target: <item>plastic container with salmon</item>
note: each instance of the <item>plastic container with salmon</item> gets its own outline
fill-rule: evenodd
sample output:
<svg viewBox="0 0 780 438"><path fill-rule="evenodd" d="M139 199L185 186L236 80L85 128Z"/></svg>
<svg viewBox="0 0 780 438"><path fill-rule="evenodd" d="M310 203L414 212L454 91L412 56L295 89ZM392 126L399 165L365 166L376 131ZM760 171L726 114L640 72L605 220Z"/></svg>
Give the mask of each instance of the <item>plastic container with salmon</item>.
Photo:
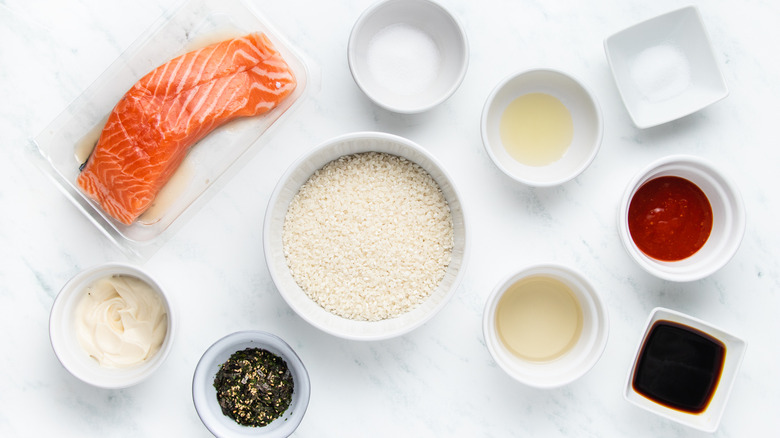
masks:
<svg viewBox="0 0 780 438"><path fill-rule="evenodd" d="M136 258L147 258L232 175L247 158L270 140L271 132L300 104L316 85L311 63L260 15L251 5L239 0L188 0L162 18L145 32L85 91L40 133L32 140L41 156L44 170L91 221L127 254ZM130 96L129 90L137 83L144 83L146 75L178 57L210 45L250 34L262 34L279 54L294 77L295 87L268 110L256 115L235 118L211 130L187 149L182 161L140 216L129 218L116 215L104 200L97 200L93 189L85 190L79 178L94 151L99 150L95 146L123 97ZM117 179L107 175L106 181Z"/></svg>

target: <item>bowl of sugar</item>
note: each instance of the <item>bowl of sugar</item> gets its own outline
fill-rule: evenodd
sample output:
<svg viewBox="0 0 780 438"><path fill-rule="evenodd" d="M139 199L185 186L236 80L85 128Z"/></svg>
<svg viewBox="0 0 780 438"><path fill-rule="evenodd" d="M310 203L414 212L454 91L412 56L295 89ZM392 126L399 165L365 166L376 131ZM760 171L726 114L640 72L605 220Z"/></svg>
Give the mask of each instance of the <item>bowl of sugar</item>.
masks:
<svg viewBox="0 0 780 438"><path fill-rule="evenodd" d="M498 168L511 178L529 186L548 187L564 183L576 177L588 167L595 157L601 145L603 126L601 111L593 94L578 80L566 73L552 69L533 69L511 74L500 82L493 90L487 99L483 109L481 121L481 133L485 150Z"/></svg>
<svg viewBox="0 0 780 438"><path fill-rule="evenodd" d="M609 323L606 306L595 289L583 274L568 266L552 263L545 263L526 267L508 276L494 288L486 302L483 317L483 333L489 352L495 361L509 376L526 385L539 388L556 388L570 383L586 374L598 361L606 345L609 331Z"/></svg>
<svg viewBox="0 0 780 438"><path fill-rule="evenodd" d="M469 51L465 32L457 19L439 4L428 0L385 0L374 4L363 12L356 22L350 34L348 45L348 60L350 71L358 87L377 105L392 112L407 114L421 113L438 105L450 97L460 85L467 70Z"/></svg>
<svg viewBox="0 0 780 438"><path fill-rule="evenodd" d="M695 6L689 6L666 13L631 26L606 38L604 42L605 53L620 95L633 122L639 128L650 128L689 115L726 97L729 92L721 73L699 11Z"/></svg>

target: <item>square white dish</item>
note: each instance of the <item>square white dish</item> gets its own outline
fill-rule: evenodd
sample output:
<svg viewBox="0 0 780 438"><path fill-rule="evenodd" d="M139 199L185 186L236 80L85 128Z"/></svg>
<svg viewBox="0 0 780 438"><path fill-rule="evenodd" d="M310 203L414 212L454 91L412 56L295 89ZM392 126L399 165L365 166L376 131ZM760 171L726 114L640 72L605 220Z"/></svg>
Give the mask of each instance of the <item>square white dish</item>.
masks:
<svg viewBox="0 0 780 438"><path fill-rule="evenodd" d="M50 176L61 191L106 235L128 255L142 259L152 254L176 228L195 212L250 156L269 140L268 131L300 104L311 87L309 63L249 5L240 0L188 0L159 20L146 31L123 53L76 99L36 137L32 140L41 157L41 169ZM127 90L145 74L177 56L204 46L251 32L262 32L268 37L296 75L297 87L279 106L262 115L234 120L216 129L191 148L183 163L155 200L164 207L155 211L151 208L132 224L126 225L112 218L82 192L76 184L80 166L88 155L98 138L108 115Z"/></svg>
<svg viewBox="0 0 780 438"><path fill-rule="evenodd" d="M699 12L695 6L689 6L643 21L606 38L604 44L607 59L623 102L634 124L641 129L659 125L693 113L726 97L728 91Z"/></svg>
<svg viewBox="0 0 780 438"><path fill-rule="evenodd" d="M723 330L697 318L669 309L658 307L652 310L647 320L643 334L635 351L634 361L628 374L623 397L628 401L646 410L668 419L690 427L711 433L716 431L723 415L747 348L747 342ZM655 322L661 320L684 325L704 333L722 342L725 346L725 354L719 380L707 407L701 413L691 413L669 408L650 399L637 392L633 386L633 379L639 358L646 340Z"/></svg>

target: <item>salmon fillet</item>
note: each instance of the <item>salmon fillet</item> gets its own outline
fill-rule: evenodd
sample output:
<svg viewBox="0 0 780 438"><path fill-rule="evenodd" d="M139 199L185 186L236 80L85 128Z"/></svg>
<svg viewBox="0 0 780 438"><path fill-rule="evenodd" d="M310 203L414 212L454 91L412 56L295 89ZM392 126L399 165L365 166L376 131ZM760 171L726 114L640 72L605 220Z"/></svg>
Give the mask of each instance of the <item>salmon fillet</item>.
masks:
<svg viewBox="0 0 780 438"><path fill-rule="evenodd" d="M190 147L217 127L235 118L262 114L274 108L296 88L296 79L288 64L264 34L254 33L246 36L225 41L182 55L153 70L137 82L123 97L112 111L94 149L77 178L78 186L109 215L124 224L131 224L151 205L156 196L184 159Z"/></svg>

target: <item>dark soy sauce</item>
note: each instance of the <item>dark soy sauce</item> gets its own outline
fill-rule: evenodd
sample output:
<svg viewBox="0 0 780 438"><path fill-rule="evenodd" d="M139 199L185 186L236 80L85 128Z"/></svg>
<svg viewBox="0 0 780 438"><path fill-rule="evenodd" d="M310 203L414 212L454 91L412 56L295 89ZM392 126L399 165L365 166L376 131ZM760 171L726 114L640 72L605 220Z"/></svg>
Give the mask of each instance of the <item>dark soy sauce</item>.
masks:
<svg viewBox="0 0 780 438"><path fill-rule="evenodd" d="M640 352L634 374L632 384L635 391L656 402L673 409L691 413L700 413L706 409L718 385L727 348L721 341L696 329L672 321L660 320L653 324Z"/></svg>

